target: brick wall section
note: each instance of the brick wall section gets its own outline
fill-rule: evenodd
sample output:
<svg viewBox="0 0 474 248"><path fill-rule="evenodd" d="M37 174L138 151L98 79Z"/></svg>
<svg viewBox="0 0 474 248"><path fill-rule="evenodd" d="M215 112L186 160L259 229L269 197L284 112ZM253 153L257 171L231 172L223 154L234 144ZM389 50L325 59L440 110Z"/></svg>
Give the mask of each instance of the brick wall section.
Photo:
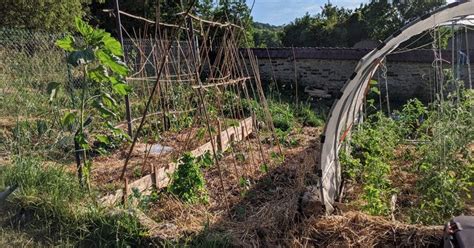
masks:
<svg viewBox="0 0 474 248"><path fill-rule="evenodd" d="M332 95L337 94L354 71L355 66L363 56L371 51L366 49L317 48L295 48L295 53L298 83L303 87L310 86L328 91ZM388 86L391 100L398 101L403 101L415 97L428 101L432 98L433 70L433 52L430 50L417 50L415 51L390 55L387 58L387 66L388 70L387 77ZM280 82L294 82L295 78L293 52L291 48L275 48L271 49L252 49L258 60L261 77L264 82L269 82L273 79ZM443 56L447 61L451 60L451 51L443 51ZM462 70L463 79L468 83L467 74L467 65ZM377 72L374 77L377 80L378 75L382 72ZM471 51L471 58L474 58L474 53ZM383 82L381 75L379 82ZM474 72L474 64L472 68ZM447 62L445 65L449 66Z"/></svg>

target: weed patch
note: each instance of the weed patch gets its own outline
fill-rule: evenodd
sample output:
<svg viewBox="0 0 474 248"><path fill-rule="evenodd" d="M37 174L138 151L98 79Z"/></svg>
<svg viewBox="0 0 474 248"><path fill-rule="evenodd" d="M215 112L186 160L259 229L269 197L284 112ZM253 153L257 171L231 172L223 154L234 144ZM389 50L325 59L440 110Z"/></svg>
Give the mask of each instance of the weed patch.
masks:
<svg viewBox="0 0 474 248"><path fill-rule="evenodd" d="M18 185L17 191L12 194L8 200L12 206L21 210L17 224L28 225L43 231L42 235L51 240L52 245L65 239L70 243L85 246L91 245L120 247L143 244L144 231L134 217L127 213L111 213L95 204L93 192L85 193L75 178L62 168L55 164L46 164L38 158L26 157L16 157L12 165L1 167L0 185Z"/></svg>

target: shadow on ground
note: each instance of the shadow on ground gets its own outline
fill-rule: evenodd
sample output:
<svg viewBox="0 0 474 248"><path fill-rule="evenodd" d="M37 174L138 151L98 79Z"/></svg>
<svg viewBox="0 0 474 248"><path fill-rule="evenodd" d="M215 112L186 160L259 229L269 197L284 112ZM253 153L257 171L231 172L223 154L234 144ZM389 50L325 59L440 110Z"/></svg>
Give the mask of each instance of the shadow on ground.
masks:
<svg viewBox="0 0 474 248"><path fill-rule="evenodd" d="M304 218L301 213L300 204L301 195L305 192L306 186L316 183L314 175L314 170L320 145L313 141L310 146L298 153L287 156L284 163L278 167L274 168L254 183L250 189L241 193L244 197L231 207L225 215L216 223L207 227L190 242L192 247L262 247L291 246L294 241L293 235L297 232L298 226Z"/></svg>

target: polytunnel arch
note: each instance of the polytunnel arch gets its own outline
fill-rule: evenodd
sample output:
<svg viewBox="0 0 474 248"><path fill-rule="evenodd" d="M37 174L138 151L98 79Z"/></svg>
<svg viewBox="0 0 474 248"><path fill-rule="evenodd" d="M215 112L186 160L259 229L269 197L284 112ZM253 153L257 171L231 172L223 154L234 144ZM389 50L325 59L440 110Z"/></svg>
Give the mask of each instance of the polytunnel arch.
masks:
<svg viewBox="0 0 474 248"><path fill-rule="evenodd" d="M471 0L465 0L452 3L433 12L422 16L402 28L389 37L376 48L361 59L356 66L354 72L346 83L341 91L340 98L336 100L331 109L321 140L322 149L320 154L319 165L317 169L317 173L319 177L319 184L321 200L325 207L327 213L332 212L334 202L339 192L342 181L341 174L341 166L338 160L339 150L341 149L342 143L351 130L358 117L357 113L361 108L367 92L370 80L378 68L382 60L402 43L415 36L425 31L444 25L451 25L455 23L466 25L474 25L474 21L471 20L474 13L474 2Z"/></svg>

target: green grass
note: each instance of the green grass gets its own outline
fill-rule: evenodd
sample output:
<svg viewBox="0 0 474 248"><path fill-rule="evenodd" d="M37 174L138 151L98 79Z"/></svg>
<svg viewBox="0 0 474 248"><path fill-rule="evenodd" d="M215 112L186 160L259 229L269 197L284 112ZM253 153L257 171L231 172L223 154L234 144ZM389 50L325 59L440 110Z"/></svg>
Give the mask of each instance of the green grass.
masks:
<svg viewBox="0 0 474 248"><path fill-rule="evenodd" d="M99 207L95 202L96 196L94 192L89 193L79 186L77 178L70 174L57 164L46 164L37 158L27 157L17 157L11 165L1 167L0 184L4 187L15 184L19 186L16 192L9 197L8 201L10 206L14 206L14 211L21 211L27 216L23 222L29 229L36 230L37 234L50 245L57 245L66 241L71 244L81 246L116 247L135 246L143 244L146 240L144 236L145 232L134 217L124 212L113 213L109 210ZM2 236L6 240L11 240L6 236ZM8 227L1 227L8 230ZM18 230L10 230L10 232Z"/></svg>

